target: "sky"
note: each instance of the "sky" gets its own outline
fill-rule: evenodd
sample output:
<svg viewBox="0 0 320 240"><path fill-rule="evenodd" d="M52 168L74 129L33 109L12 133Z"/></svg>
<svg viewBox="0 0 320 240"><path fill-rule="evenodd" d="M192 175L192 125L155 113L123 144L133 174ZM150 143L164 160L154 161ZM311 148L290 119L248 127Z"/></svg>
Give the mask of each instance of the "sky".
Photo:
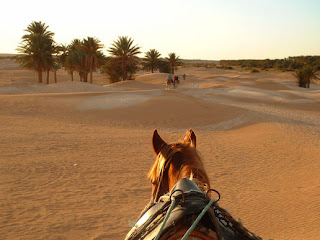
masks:
<svg viewBox="0 0 320 240"><path fill-rule="evenodd" d="M167 57L168 53L174 52L183 59L221 60L226 59L273 59L304 55L320 55L320 0L114 0L90 0L92 1L72 0L39 1L35 0L22 1L12 0L0 0L0 53L17 53L16 49L21 41L21 37L25 34L24 30L33 21L41 21L50 27L47 29L55 33L54 40L58 43L68 44L75 38L83 39L89 36L98 38L104 46L104 53L108 56L108 49L119 36L128 36L134 40L134 44L140 46L143 53L155 48L160 52L162 57Z"/></svg>

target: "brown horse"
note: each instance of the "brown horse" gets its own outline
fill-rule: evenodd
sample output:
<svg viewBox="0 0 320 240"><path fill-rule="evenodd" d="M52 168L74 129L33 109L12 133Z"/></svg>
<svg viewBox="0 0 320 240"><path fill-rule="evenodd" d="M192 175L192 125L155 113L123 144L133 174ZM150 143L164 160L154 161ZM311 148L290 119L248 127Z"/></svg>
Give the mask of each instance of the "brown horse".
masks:
<svg viewBox="0 0 320 240"><path fill-rule="evenodd" d="M208 240L238 240L242 239L247 240L262 240L245 228L241 223L236 221L227 211L218 205L216 200L213 205L206 206L210 199L210 204L214 201L209 198L208 193L210 190L210 182L204 167L200 153L196 150L196 136L193 130L189 129L182 141L175 143L167 144L160 136L155 129L152 140L154 151L156 155L156 160L148 173L148 177L152 184L152 189L151 200L141 214L139 220L127 235L126 240L147 239L155 239L156 233L161 240L166 239L172 240L181 239L186 233L190 229L190 234L188 239ZM169 219L170 212L167 199L172 197L176 191L181 191L183 197L173 212L170 224L166 225L166 221L163 218L165 212ZM195 217L200 216L200 211L205 208L207 209L203 219L195 224ZM189 188L185 191L178 187L182 181ZM162 227L167 226L165 234L159 230L160 222ZM201 208L195 210L195 206L201 206ZM195 228L190 228L191 223ZM175 199L172 203L174 208ZM176 184L177 189L173 188ZM220 199L220 194L218 193Z"/></svg>

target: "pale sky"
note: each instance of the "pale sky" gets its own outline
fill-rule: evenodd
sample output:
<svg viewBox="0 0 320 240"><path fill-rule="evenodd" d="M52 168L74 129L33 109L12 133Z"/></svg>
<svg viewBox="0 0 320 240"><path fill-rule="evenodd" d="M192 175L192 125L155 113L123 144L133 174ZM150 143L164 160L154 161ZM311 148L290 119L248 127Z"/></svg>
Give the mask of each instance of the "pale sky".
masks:
<svg viewBox="0 0 320 240"><path fill-rule="evenodd" d="M58 43L68 44L75 38L97 37L105 45L104 52L111 46L112 42L120 36L128 36L134 39L134 43L141 47L143 53L155 47L165 58L169 52L174 52L183 59L205 59L210 60L233 59L271 59L302 55L320 55L320 0L118 0L114 1L108 0L75 1L71 0L40 1L32 0L25 1L9 0L0 0L0 53L15 53L27 26L33 21L41 21L49 25L49 30L55 33L54 40Z"/></svg>

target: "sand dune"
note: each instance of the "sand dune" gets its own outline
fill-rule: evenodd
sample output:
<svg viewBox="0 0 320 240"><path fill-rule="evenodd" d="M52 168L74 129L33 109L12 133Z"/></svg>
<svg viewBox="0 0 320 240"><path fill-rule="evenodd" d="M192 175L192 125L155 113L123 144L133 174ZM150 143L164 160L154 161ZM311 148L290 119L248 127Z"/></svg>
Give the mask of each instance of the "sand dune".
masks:
<svg viewBox="0 0 320 240"><path fill-rule="evenodd" d="M41 84L31 84L27 83L23 84L23 83L8 85L10 86L5 86L0 88L0 94L26 94L49 93L59 93L82 92L101 92L111 90L119 90L115 88L105 87L90 84L90 83L79 82L75 82L67 81L69 82L64 82L60 83L47 85Z"/></svg>
<svg viewBox="0 0 320 240"><path fill-rule="evenodd" d="M222 194L221 205L228 208L235 217L241 219L246 227L265 239L293 240L318 238L318 221L320 217L319 201L320 145L320 108L319 85L312 84L310 89L299 89L290 73L249 73L189 67L177 70L179 75L186 73L188 78L175 89L166 90L165 84L166 74L140 74L135 80L107 85L104 77L96 75L98 85L70 81L66 73L60 72L59 84L37 85L34 74L24 70L0 69L0 77L3 81L0 88L0 205L1 239L122 239L129 230L129 221L134 221L149 199L151 190L146 174L154 160L151 144L152 131L157 128L164 139L175 141L182 137L186 129L193 128L198 136L198 148L203 156L208 174L214 188Z"/></svg>

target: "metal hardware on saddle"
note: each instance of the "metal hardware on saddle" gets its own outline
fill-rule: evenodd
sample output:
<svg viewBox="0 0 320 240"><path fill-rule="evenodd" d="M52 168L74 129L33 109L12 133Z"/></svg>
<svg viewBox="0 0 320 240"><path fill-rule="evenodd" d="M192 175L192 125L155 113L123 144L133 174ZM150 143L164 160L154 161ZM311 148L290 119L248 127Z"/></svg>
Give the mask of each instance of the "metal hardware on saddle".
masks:
<svg viewBox="0 0 320 240"><path fill-rule="evenodd" d="M181 191L186 194L191 192L198 193L202 195L203 193L200 189L196 183L188 178L184 178L180 180L176 183L176 185L172 188L171 193L173 193L177 189ZM173 196L175 196L174 194Z"/></svg>
<svg viewBox="0 0 320 240"><path fill-rule="evenodd" d="M177 202L170 215L165 225L161 236L170 234L170 232L176 232L175 228L177 223L188 221L190 226L192 223L192 219L197 216L206 205L209 201L206 196L192 180L184 178L180 180L173 188L170 193L160 197L158 202L147 211L138 221L135 225L126 236L126 240L146 239L154 239L157 235L164 220L166 213L168 210L171 202L170 198L173 197L175 198Z"/></svg>

